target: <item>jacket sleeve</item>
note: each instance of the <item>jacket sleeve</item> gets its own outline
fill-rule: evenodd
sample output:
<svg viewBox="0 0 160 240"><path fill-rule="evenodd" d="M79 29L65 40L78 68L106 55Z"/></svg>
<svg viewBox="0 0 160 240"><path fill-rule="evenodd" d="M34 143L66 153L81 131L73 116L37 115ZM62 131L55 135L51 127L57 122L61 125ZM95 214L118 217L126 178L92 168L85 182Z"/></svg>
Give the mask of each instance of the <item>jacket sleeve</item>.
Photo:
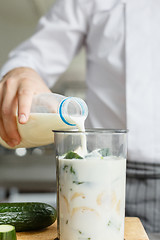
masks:
<svg viewBox="0 0 160 240"><path fill-rule="evenodd" d="M0 74L0 79L9 71L17 67L30 67L37 71L44 80L49 87L53 86L57 79L67 68L73 58L81 47L84 41L87 30L87 15L85 11L82 2L85 1L75 0L57 0L56 2L47 14L40 19L37 29L34 35L20 45L9 54L9 59L2 68Z"/></svg>

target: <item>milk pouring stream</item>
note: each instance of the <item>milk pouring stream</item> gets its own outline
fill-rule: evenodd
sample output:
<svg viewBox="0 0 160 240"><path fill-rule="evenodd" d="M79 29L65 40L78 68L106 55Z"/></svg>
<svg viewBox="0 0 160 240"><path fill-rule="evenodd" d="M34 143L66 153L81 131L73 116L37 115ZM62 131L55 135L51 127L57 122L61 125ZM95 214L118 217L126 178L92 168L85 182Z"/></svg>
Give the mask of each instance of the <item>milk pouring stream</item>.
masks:
<svg viewBox="0 0 160 240"><path fill-rule="evenodd" d="M29 120L26 124L20 124L17 117L17 124L18 130L22 139L19 145L18 145L13 148L23 148L23 147L27 148L45 145L50 144L54 142L54 138L52 130L69 130L78 129L82 131L84 130L84 122L88 114L88 109L86 103L82 99L73 97L66 97L58 94L48 93L36 95L33 98ZM7 145L0 137L0 144L8 148L12 148L8 145Z"/></svg>

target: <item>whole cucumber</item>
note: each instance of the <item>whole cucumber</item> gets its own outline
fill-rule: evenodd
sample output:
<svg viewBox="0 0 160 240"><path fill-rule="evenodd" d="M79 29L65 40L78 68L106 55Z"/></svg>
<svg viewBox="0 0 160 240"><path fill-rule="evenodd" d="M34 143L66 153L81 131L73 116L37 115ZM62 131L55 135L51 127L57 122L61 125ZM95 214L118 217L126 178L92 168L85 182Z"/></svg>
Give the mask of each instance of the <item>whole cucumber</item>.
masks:
<svg viewBox="0 0 160 240"><path fill-rule="evenodd" d="M16 202L18 203L0 203L0 224L9 224L15 226L16 231L28 231L40 229L44 228L49 226L55 222L57 216L56 214L56 210L51 206L45 203L35 202L20 202L22 203Z"/></svg>

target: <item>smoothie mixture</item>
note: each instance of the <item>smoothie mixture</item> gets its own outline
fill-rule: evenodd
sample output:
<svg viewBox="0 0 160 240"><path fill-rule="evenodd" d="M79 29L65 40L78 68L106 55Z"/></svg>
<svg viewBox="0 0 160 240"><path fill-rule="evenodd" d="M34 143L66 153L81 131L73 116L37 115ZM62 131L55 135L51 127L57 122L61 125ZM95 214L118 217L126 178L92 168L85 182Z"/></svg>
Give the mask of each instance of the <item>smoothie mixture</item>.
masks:
<svg viewBox="0 0 160 240"><path fill-rule="evenodd" d="M59 217L59 224L60 240L113 240L124 240L124 220L125 198L125 181L126 159L114 156L110 156L102 157L98 150L87 155L81 159L67 159L63 156L58 159L58 182L59 190L58 188L59 207L58 211Z"/></svg>

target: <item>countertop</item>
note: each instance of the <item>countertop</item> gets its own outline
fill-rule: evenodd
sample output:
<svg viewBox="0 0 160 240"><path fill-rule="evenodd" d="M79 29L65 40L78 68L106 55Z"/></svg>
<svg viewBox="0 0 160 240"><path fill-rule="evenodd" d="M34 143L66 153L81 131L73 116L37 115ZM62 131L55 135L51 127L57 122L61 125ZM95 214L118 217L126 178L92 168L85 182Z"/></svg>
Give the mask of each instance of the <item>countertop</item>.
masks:
<svg viewBox="0 0 160 240"><path fill-rule="evenodd" d="M124 240L149 240L149 239L140 220L138 218L134 217L126 217L125 220L125 233ZM53 240L57 237L56 224L55 222L54 224L49 227L39 231L23 232L21 232L17 233L17 240Z"/></svg>

